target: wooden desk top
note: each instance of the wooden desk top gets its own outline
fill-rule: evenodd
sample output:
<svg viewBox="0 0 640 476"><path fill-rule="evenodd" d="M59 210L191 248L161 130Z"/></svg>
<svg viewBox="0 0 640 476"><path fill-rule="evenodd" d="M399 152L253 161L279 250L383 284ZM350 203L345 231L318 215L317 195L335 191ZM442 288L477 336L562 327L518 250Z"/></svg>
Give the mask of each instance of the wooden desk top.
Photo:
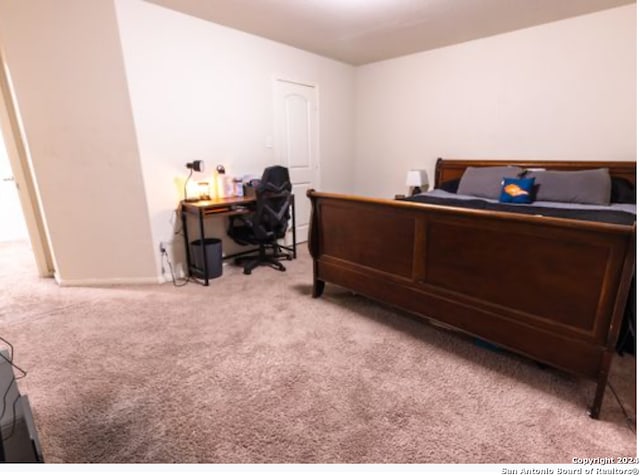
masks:
<svg viewBox="0 0 640 476"><path fill-rule="evenodd" d="M253 203L256 201L255 197L231 197L227 198L219 198L207 200L191 201L181 201L181 205L185 207L208 208L226 207L234 205L245 205Z"/></svg>
<svg viewBox="0 0 640 476"><path fill-rule="evenodd" d="M226 215L247 213L247 207L256 201L255 197L231 197L227 198L219 198L207 200L191 201L181 201L180 204L184 211L188 213L199 214L201 213L205 215L212 214L224 214Z"/></svg>
<svg viewBox="0 0 640 476"><path fill-rule="evenodd" d="M179 204L185 213L207 215L220 214L231 215L247 213L250 205L255 204L256 197L239 197L219 198L207 200L189 201L182 200Z"/></svg>

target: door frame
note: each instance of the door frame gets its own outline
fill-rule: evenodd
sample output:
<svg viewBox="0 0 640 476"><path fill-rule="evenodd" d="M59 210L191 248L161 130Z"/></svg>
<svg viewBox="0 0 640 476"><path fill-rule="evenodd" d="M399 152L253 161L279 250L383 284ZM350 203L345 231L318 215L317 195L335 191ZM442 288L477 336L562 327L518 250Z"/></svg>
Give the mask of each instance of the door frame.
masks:
<svg viewBox="0 0 640 476"><path fill-rule="evenodd" d="M31 169L21 121L17 108L5 55L2 45L0 45L0 131L3 135L9 161L15 181L21 208L25 219L27 229L39 276L44 277L52 277L54 273L54 267L52 254L35 182Z"/></svg>

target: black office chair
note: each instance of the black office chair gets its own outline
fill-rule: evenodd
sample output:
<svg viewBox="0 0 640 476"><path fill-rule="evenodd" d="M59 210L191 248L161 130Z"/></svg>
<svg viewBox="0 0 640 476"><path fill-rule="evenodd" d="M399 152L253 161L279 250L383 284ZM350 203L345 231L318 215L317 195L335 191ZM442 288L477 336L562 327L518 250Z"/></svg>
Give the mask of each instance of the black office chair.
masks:
<svg viewBox="0 0 640 476"><path fill-rule="evenodd" d="M279 260L292 258L290 254L280 252L281 248L277 241L285 237L290 217L289 210L292 202L291 185L287 168L280 166L272 166L265 169L261 180L254 186L256 197L256 209L251 215L245 215L231 216L227 234L237 243L243 245L259 245L258 255L243 256L236 258L235 263L244 266L244 274L250 274L254 268L260 265L268 265L281 271L287 271Z"/></svg>

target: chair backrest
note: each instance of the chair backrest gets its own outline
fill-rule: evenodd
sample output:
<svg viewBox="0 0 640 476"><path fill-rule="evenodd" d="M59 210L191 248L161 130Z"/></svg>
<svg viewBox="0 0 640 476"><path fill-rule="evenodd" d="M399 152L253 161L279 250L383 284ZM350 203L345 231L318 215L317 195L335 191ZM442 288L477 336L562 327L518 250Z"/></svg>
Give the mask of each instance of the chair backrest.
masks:
<svg viewBox="0 0 640 476"><path fill-rule="evenodd" d="M265 169L259 184L255 187L256 199L256 210L253 216L253 232L259 240L266 240L283 238L287 230L290 215L289 211L292 199L291 192L292 188L287 167L281 166L270 166Z"/></svg>

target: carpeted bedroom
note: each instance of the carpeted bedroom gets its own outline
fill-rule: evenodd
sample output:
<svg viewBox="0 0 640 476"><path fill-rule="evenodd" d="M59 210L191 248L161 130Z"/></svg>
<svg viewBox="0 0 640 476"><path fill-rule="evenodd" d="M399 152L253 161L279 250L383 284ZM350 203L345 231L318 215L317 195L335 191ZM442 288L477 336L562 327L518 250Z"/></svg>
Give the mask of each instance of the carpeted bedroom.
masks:
<svg viewBox="0 0 640 476"><path fill-rule="evenodd" d="M636 426L637 84L637 1L633 0L92 0L0 0L0 421L0 462L48 463L0 467L1 476L16 471L80 471L90 470L216 471L406 471L502 474L619 474L640 472Z"/></svg>
<svg viewBox="0 0 640 476"><path fill-rule="evenodd" d="M263 266L247 277L235 266L224 266L224 274L207 288L194 283L177 289L173 284L92 288L62 288L49 279L38 279L28 244L0 243L0 327L2 336L15 346L15 362L29 374L18 382L21 392L28 394L46 463L547 463L570 464L573 457L627 456L636 454L636 437L623 413L635 415L635 357L616 354L599 421L586 415L594 384L496 349L446 329L437 327L328 284L321 300L311 298L312 262L304 246L283 274ZM624 407L624 412L611 390L612 386Z"/></svg>

